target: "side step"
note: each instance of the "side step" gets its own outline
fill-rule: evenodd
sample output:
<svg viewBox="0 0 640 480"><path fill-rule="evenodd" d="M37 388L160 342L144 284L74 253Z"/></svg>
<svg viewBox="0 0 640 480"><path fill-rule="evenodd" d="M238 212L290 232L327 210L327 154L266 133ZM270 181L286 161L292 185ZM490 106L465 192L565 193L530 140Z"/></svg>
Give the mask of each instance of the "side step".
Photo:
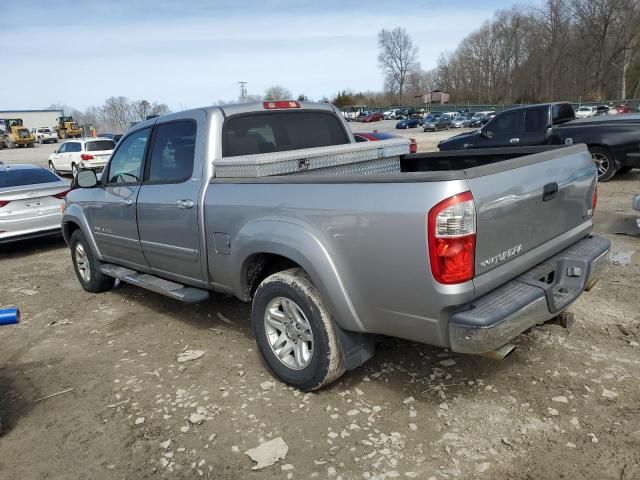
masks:
<svg viewBox="0 0 640 480"><path fill-rule="evenodd" d="M157 277L153 275L142 273L123 267L112 264L103 264L100 268L101 272L107 275L128 283L144 288L180 301L186 303L197 303L209 299L209 291L193 287L188 287L184 285Z"/></svg>

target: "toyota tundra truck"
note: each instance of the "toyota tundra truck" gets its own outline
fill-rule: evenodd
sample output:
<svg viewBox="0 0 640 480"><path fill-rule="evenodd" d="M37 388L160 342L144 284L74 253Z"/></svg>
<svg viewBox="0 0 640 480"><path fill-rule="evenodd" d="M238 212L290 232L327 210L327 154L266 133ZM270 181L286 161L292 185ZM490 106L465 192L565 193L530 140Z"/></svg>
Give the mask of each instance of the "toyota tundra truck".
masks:
<svg viewBox="0 0 640 480"><path fill-rule="evenodd" d="M208 107L153 118L132 127L119 142L99 181L94 171L80 171L67 198L62 227L78 280L84 290L95 293L110 290L118 279L191 304L217 298L209 292L222 292L252 304L251 323L259 351L275 377L303 390L318 389L368 360L374 353L375 337L381 334L443 347L465 354L506 354L511 340L531 327L561 316L583 291L591 289L608 262L609 240L592 234L597 197L597 170L585 145L406 154L398 155L395 169L385 169L375 160L356 169L313 170L312 158L333 159L371 153L373 147L384 162L384 142L357 143L337 108L323 103L282 101ZM278 173L282 164L295 172Z"/></svg>

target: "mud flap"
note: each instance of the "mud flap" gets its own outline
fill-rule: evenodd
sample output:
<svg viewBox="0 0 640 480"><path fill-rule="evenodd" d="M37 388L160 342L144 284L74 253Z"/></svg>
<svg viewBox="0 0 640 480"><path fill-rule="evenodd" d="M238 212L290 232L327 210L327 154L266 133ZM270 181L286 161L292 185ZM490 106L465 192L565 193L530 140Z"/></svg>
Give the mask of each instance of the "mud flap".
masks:
<svg viewBox="0 0 640 480"><path fill-rule="evenodd" d="M334 320L334 325L340 345L343 359L343 364L346 370L352 370L360 366L373 357L375 353L375 336L370 334L366 334L359 332L355 332L344 330L337 325Z"/></svg>

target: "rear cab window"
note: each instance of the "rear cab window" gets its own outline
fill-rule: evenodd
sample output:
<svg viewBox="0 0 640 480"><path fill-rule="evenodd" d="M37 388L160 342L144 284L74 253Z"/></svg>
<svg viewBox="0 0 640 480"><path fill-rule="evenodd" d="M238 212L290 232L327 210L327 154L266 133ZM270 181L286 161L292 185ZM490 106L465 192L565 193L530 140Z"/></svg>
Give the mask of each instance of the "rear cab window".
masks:
<svg viewBox="0 0 640 480"><path fill-rule="evenodd" d="M344 144L351 143L340 121L335 115L329 112L317 111L289 111L287 112L262 112L236 115L228 118L223 127L223 157L231 157L235 156L277 152Z"/></svg>
<svg viewBox="0 0 640 480"><path fill-rule="evenodd" d="M10 187L14 187L57 182L61 180L58 177L48 170L42 168L14 169L8 168L1 173L0 174L0 188Z"/></svg>
<svg viewBox="0 0 640 480"><path fill-rule="evenodd" d="M85 147L85 151L90 152L113 150L115 147L115 143L110 140L98 140L94 141L90 141L86 142Z"/></svg>
<svg viewBox="0 0 640 480"><path fill-rule="evenodd" d="M575 119L575 114L572 105L568 103L563 103L559 104L554 104L552 107L552 124L562 123L571 120Z"/></svg>

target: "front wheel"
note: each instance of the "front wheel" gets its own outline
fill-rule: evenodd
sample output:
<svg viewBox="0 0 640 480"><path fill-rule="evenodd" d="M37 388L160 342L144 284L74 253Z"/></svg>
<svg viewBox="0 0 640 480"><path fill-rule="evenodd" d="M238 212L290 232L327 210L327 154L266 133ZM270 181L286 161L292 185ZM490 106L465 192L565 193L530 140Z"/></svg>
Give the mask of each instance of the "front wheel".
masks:
<svg viewBox="0 0 640 480"><path fill-rule="evenodd" d="M612 155L608 149L601 147L591 147L589 150L596 165L598 172L598 181L605 182L609 180L615 175L616 171L615 161Z"/></svg>
<svg viewBox="0 0 640 480"><path fill-rule="evenodd" d="M295 387L306 391L319 389L340 377L345 372L342 356L333 321L319 293L306 273L300 267L272 274L260 284L254 296L251 316L252 327L259 351L272 373L281 380Z"/></svg>
<svg viewBox="0 0 640 480"><path fill-rule="evenodd" d="M55 167L52 161L50 160L49 159L48 166L49 169L52 173L57 174L58 174L58 172Z"/></svg>
<svg viewBox="0 0 640 480"><path fill-rule="evenodd" d="M72 235L70 241L70 246L72 259L75 272L82 287L85 291L92 293L99 293L112 289L115 283L115 279L104 274L99 269L100 263L91 250L81 230L76 230Z"/></svg>

